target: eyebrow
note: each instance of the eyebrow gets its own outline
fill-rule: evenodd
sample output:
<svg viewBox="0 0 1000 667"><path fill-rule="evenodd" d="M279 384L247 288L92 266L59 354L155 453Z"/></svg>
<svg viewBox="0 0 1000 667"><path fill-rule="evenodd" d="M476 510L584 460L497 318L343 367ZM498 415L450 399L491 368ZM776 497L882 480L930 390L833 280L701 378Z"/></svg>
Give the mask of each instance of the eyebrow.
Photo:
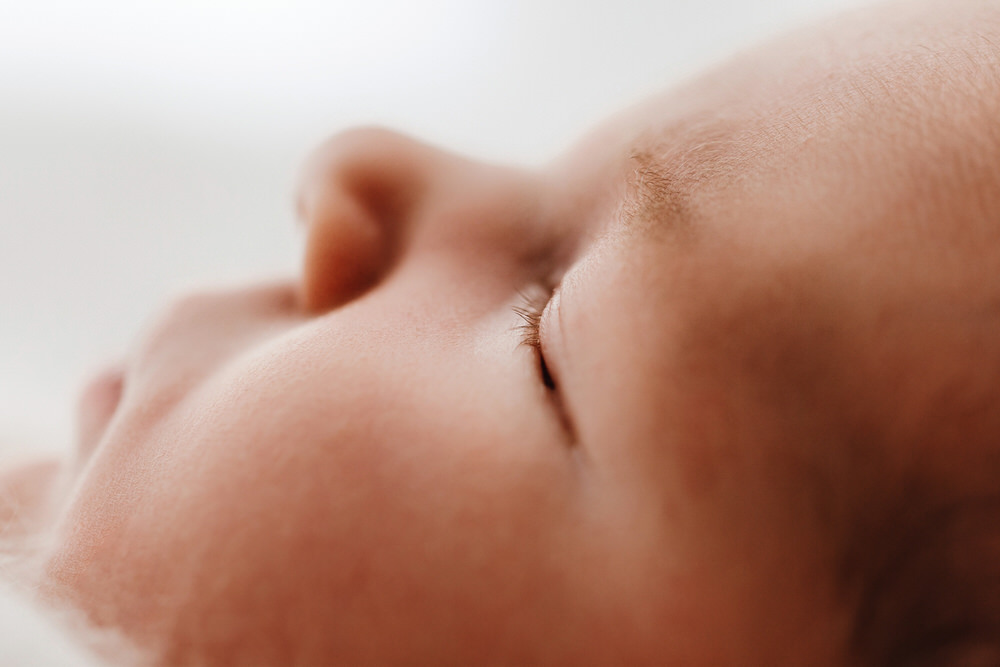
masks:
<svg viewBox="0 0 1000 667"><path fill-rule="evenodd" d="M691 184L702 179L695 175L703 168L697 165L686 165L686 175L680 175L673 166L676 162L676 156L662 146L653 145L635 149L629 154L628 163L630 167L625 183L625 193L617 212L618 219L624 230L641 235L675 234L679 231L690 230L694 217L690 200ZM696 158L699 163L704 161Z"/></svg>
<svg viewBox="0 0 1000 667"><path fill-rule="evenodd" d="M696 230L699 206L696 195L713 184L736 180L744 173L755 153L752 138L757 135L733 126L729 119L711 117L651 131L637 138L628 155L628 171L625 182L625 192L618 216L625 229L647 234L687 234Z"/></svg>

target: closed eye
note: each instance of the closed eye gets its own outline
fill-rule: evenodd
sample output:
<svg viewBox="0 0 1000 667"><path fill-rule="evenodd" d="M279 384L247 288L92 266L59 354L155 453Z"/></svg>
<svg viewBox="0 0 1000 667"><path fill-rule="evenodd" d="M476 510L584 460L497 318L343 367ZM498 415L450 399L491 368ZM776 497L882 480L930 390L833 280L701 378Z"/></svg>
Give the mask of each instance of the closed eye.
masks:
<svg viewBox="0 0 1000 667"><path fill-rule="evenodd" d="M534 350L542 383L550 391L556 391L556 385L545 359L541 338L541 321L545 306L549 298L548 294L544 294L540 292L536 294L531 294L521 291L522 303L512 309L524 322L517 328L520 335L520 344L528 347Z"/></svg>
<svg viewBox="0 0 1000 667"><path fill-rule="evenodd" d="M539 290L529 293L521 292L522 303L512 309L522 319L522 324L517 327L520 338L520 344L529 347L534 351L539 379L544 387L548 401L568 439L571 444L576 444L577 438L573 422L570 416L557 381L558 374L552 372L546 360L545 351L546 345L542 338L543 322L544 315L557 290Z"/></svg>

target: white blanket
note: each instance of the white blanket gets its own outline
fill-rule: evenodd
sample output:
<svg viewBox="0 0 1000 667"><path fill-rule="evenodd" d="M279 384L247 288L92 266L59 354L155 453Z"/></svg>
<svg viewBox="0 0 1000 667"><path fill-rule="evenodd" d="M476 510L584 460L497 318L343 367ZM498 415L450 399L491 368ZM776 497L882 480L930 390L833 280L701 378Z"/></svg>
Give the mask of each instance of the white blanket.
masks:
<svg viewBox="0 0 1000 667"><path fill-rule="evenodd" d="M97 667L100 663L81 647L76 645L71 636L38 609L8 587L0 586L0 665L31 667Z"/></svg>

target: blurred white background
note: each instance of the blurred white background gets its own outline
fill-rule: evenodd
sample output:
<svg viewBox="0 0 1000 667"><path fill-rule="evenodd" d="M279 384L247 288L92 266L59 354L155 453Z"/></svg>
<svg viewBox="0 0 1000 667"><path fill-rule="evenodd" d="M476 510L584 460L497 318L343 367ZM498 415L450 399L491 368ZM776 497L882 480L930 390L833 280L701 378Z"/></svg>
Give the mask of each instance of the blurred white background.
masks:
<svg viewBox="0 0 1000 667"><path fill-rule="evenodd" d="M450 148L495 160L531 164L548 157L601 117L763 37L857 2L852 0L181 0L152 3L139 0L0 0L0 445L60 448L71 442L73 397L86 374L121 355L144 320L169 296L188 286L295 272L300 248L293 226L291 195L298 161L322 137L355 123L385 124Z"/></svg>

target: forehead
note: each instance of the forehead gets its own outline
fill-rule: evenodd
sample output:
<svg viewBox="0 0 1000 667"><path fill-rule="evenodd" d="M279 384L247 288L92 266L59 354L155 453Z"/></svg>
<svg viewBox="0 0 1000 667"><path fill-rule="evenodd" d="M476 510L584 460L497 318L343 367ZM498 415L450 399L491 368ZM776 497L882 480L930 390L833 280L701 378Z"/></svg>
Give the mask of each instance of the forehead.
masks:
<svg viewBox="0 0 1000 667"><path fill-rule="evenodd" d="M625 186L614 221L581 270L569 276L564 309L592 314L575 316L575 325L611 348L591 362L596 391L633 397L627 406L603 403L620 440L626 430L660 443L668 433L688 433L700 454L673 460L689 480L703 479L712 466L706 439L730 443L770 427L775 442L800 427L843 433L848 423L888 442L930 441L929 431L991 395L1000 337L1000 182L1000 86L996 12L980 3L956 3L934 18L914 4L892 6L892 17L862 16L782 41L627 113L599 133L620 153ZM914 451L901 446L892 453L905 460Z"/></svg>
<svg viewBox="0 0 1000 667"><path fill-rule="evenodd" d="M918 3L891 7L834 22L752 52L679 89L643 104L610 124L618 128L629 159L629 188L621 218L654 227L667 220L672 226L750 195L763 195L747 203L814 204L814 217L823 217L821 205L841 196L882 210L851 213L851 219L885 218L888 206L900 207L895 213L941 219L951 217L957 200L964 208L993 205L996 201L982 201L995 193L1000 134L996 120L1000 104L1000 34L996 11L980 3L956 3L934 16Z"/></svg>
<svg viewBox="0 0 1000 667"><path fill-rule="evenodd" d="M623 141L625 186L611 231L636 241L701 249L700 262L733 262L746 268L813 273L814 280L862 289L867 282L895 292L894 297L937 291L942 298L960 290L965 298L993 299L1000 262L1000 128L1000 58L985 18L968 16L977 5L960 6L935 25L924 15L882 22L887 26L876 38L871 36L872 17L846 21L757 52L675 92L655 99L619 119ZM654 258L655 271L668 268ZM967 30L973 20L983 29Z"/></svg>

